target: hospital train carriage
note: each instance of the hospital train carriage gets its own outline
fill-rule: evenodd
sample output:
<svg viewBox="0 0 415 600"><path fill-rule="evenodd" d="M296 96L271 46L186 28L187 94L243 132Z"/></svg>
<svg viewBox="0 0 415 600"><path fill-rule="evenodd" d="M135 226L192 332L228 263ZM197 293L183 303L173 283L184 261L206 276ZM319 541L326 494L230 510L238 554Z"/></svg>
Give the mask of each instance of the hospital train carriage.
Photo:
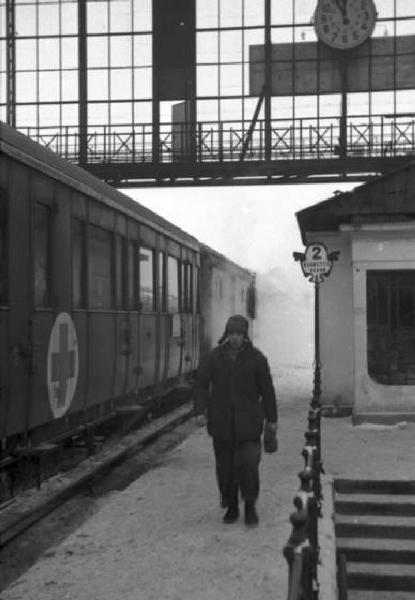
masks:
<svg viewBox="0 0 415 600"><path fill-rule="evenodd" d="M161 217L77 167L0 123L0 434L3 459L20 448L33 447L73 435L87 424L102 422L121 406L133 406L151 397L161 397L189 378L198 366L202 341L204 351L216 340L229 314L237 312L254 317L254 275L239 267Z"/></svg>

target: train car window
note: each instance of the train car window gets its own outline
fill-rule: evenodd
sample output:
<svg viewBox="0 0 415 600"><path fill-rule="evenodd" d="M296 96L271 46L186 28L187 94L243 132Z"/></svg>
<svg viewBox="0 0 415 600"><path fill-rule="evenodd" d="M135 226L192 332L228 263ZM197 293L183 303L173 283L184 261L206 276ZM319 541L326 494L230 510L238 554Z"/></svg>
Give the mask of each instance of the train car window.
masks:
<svg viewBox="0 0 415 600"><path fill-rule="evenodd" d="M128 276L127 280L128 298L128 308L133 311L136 307L136 302L135 267L135 243L132 239L128 243Z"/></svg>
<svg viewBox="0 0 415 600"><path fill-rule="evenodd" d="M196 287L195 302L195 310L196 314L200 314L200 268L196 266L196 272L195 283Z"/></svg>
<svg viewBox="0 0 415 600"><path fill-rule="evenodd" d="M86 263L85 258L85 227L83 222L78 219L72 219L72 288L73 308L81 308L85 307L85 267Z"/></svg>
<svg viewBox="0 0 415 600"><path fill-rule="evenodd" d="M113 267L113 238L112 233L93 225L90 225L89 232L89 296L90 308L95 309L109 309L113 307Z"/></svg>
<svg viewBox="0 0 415 600"><path fill-rule="evenodd" d="M159 252L158 269L159 270L158 277L158 310L161 312L166 312L166 256L164 252Z"/></svg>
<svg viewBox="0 0 415 600"><path fill-rule="evenodd" d="M368 270L367 275L367 355L369 376L377 382L386 385L415 385L415 270Z"/></svg>
<svg viewBox="0 0 415 600"><path fill-rule="evenodd" d="M5 194L0 191L0 305L8 305L7 266L7 207Z"/></svg>
<svg viewBox="0 0 415 600"><path fill-rule="evenodd" d="M256 288L254 284L250 284L250 285L247 290L246 299L246 308L247 316L251 319L255 319L256 317L256 302L257 304L256 295Z"/></svg>
<svg viewBox="0 0 415 600"><path fill-rule="evenodd" d="M168 304L167 308L169 313L179 313L179 263L177 258L168 255L167 276L168 274Z"/></svg>
<svg viewBox="0 0 415 600"><path fill-rule="evenodd" d="M187 312L187 277L186 264L181 262L180 295L180 312Z"/></svg>
<svg viewBox="0 0 415 600"><path fill-rule="evenodd" d="M220 277L216 277L214 282L215 288L215 293L217 298L222 299L223 295L223 291L222 280Z"/></svg>
<svg viewBox="0 0 415 600"><path fill-rule="evenodd" d="M50 246L51 236L51 212L49 207L36 202L35 211L34 242L34 298L36 307L49 307L51 299L51 250Z"/></svg>
<svg viewBox="0 0 415 600"><path fill-rule="evenodd" d="M193 267L190 263L188 264L187 265L187 312L191 313L192 311L193 313Z"/></svg>
<svg viewBox="0 0 415 600"><path fill-rule="evenodd" d="M139 294L140 310L143 312L152 312L155 308L155 292L154 294L155 287L154 282L155 278L154 265L154 251L144 247L140 247L139 252Z"/></svg>
<svg viewBox="0 0 415 600"><path fill-rule="evenodd" d="M126 246L125 239L120 235L116 235L115 238L115 301L117 309L122 309L126 308L127 302L127 289L128 287L125 275L126 271Z"/></svg>

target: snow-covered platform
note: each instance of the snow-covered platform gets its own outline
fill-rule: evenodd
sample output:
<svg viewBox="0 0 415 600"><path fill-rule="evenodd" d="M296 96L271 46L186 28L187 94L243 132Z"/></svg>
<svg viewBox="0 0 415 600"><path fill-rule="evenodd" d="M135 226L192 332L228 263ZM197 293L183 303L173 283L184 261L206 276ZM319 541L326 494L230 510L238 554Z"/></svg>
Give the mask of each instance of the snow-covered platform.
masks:
<svg viewBox="0 0 415 600"><path fill-rule="evenodd" d="M287 594L288 568L282 552L291 531L289 516L293 509L292 500L299 487L298 473L303 467L302 451L311 391L311 377L295 372L276 382L279 400L279 450L277 454L263 456L261 464L261 489L258 507L260 522L257 528L246 528L242 518L233 525L224 525L216 485L211 442L204 429L196 429L179 447L167 454L161 465L145 474L122 492L112 492L100 500L98 510L88 521L57 546L51 549L28 571L1 594L1 600L196 600L285 600ZM350 418L323 420L322 452L326 471L336 476L386 478L415 478L414 443L415 423L393 428L375 428L353 427Z"/></svg>

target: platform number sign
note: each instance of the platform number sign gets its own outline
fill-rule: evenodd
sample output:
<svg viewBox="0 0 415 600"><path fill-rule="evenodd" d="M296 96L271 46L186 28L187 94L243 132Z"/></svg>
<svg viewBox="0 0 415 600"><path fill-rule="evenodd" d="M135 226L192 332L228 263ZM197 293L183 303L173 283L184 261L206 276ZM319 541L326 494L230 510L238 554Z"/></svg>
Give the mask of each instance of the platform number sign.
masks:
<svg viewBox="0 0 415 600"><path fill-rule="evenodd" d="M339 252L336 251L329 253L324 243L315 243L307 245L305 253L294 252L293 255L296 261L300 261L303 273L311 282L318 284L323 282L325 277L329 276L334 262L338 259Z"/></svg>
<svg viewBox="0 0 415 600"><path fill-rule="evenodd" d="M56 318L50 334L47 361L47 383L50 407L55 418L62 417L70 407L76 388L78 376L78 344L76 330L70 315L64 312L59 314Z"/></svg>

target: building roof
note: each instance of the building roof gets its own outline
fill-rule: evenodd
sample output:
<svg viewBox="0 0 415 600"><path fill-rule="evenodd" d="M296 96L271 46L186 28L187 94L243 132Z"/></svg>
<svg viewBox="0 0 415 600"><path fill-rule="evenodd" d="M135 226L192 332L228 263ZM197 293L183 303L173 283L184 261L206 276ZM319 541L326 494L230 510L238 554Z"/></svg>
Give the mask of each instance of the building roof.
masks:
<svg viewBox="0 0 415 600"><path fill-rule="evenodd" d="M296 213L297 220L300 228L303 243L307 245L307 233L314 232L330 232L337 231L340 224L399 221L415 219L415 160L404 167L391 172L355 188L351 191L342 193L336 191L331 198L306 208Z"/></svg>

